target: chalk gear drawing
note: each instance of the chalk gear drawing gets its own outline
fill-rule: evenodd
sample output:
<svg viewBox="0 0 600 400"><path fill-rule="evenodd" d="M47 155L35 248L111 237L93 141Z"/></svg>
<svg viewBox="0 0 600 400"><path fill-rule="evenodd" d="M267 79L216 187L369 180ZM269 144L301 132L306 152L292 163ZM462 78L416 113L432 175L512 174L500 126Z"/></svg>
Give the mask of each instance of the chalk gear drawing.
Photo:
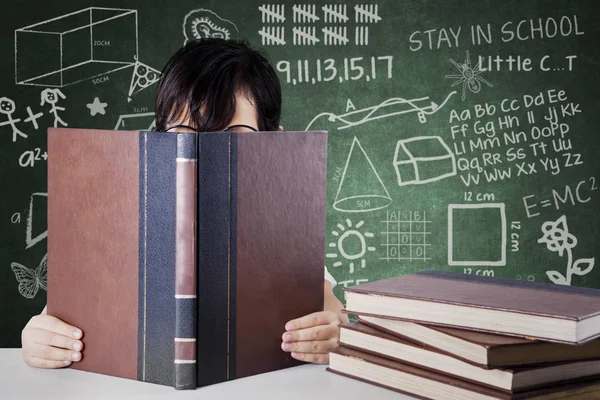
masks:
<svg viewBox="0 0 600 400"><path fill-rule="evenodd" d="M185 17L183 24L183 31L185 38L184 45L190 40L213 37L211 38L233 39L239 37L239 31L236 25L232 22L222 18L218 15L210 10L202 8L190 11Z"/></svg>

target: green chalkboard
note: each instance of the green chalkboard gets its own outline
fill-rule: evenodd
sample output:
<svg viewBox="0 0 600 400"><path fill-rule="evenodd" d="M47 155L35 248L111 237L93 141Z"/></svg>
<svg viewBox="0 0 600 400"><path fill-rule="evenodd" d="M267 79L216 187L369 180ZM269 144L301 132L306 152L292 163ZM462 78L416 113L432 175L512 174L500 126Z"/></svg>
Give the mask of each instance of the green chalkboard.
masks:
<svg viewBox="0 0 600 400"><path fill-rule="evenodd" d="M47 242L46 128L56 126L114 129L152 129L155 88L163 65L173 52L191 38L207 36L245 38L269 53L281 79L284 96L284 129L328 129L329 137L326 266L337 280L336 295L343 299L342 287L430 268L475 274L600 288L600 267L595 266L599 240L600 134L598 23L596 1L403 0L280 2L248 1L137 0L55 1L23 0L3 11L0 20L0 177L2 200L0 208L0 346L19 346L22 326L46 304L44 280Z"/></svg>

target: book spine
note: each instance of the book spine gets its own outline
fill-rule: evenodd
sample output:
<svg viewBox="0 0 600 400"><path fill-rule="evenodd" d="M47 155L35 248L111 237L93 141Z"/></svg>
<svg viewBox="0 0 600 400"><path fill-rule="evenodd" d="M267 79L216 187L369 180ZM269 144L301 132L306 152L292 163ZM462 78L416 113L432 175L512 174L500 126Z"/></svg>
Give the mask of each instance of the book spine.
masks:
<svg viewBox="0 0 600 400"><path fill-rule="evenodd" d="M197 255L198 319L197 323L198 341L197 359L202 360L197 369L197 385L201 387L237 378L236 369L237 354L236 333L236 277L237 253L236 249L237 191L237 147L236 136L232 133L200 134L198 145L198 224Z"/></svg>
<svg viewBox="0 0 600 400"><path fill-rule="evenodd" d="M193 389L197 388L196 339L196 247L196 230L197 208L196 204L197 186L197 134L177 134L176 185L176 237L175 266L175 308L174 369L174 388L179 389Z"/></svg>

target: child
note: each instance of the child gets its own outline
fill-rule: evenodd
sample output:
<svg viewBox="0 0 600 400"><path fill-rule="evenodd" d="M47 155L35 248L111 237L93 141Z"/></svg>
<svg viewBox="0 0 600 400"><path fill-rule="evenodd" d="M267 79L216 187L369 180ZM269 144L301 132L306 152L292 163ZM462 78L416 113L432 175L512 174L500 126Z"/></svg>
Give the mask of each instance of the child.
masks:
<svg viewBox="0 0 600 400"><path fill-rule="evenodd" d="M190 42L174 54L165 67L157 90L156 105L156 117L157 131L248 131L283 130L279 123L281 112L281 90L278 78L272 66L264 55L249 47L246 42L218 39L204 39ZM328 363L328 352L338 346L339 332L338 324L348 321L346 315L341 313L342 304L334 295L332 289L337 283L325 268L323 310L288 322L283 328L281 350L291 352L292 356L300 360L317 363ZM41 315L33 316L22 332L22 355L28 365L43 368L59 368L80 360L83 347L81 330L47 314L45 308Z"/></svg>

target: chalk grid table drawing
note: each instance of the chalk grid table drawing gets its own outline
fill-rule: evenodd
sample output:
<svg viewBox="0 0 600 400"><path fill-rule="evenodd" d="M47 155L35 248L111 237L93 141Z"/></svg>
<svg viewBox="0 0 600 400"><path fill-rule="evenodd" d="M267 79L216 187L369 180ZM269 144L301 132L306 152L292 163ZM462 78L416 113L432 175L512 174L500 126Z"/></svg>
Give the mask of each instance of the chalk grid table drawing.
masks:
<svg viewBox="0 0 600 400"><path fill-rule="evenodd" d="M91 7L15 30L15 84L49 87L63 87L126 68L134 66L138 58L138 21L137 10L109 8Z"/></svg>
<svg viewBox="0 0 600 400"><path fill-rule="evenodd" d="M429 248L431 247L428 238L431 234L430 221L424 211L393 212L387 211L386 220L382 222L384 229L381 233L386 242L381 245L385 250L385 256L381 260L390 261L426 261L431 260Z"/></svg>

